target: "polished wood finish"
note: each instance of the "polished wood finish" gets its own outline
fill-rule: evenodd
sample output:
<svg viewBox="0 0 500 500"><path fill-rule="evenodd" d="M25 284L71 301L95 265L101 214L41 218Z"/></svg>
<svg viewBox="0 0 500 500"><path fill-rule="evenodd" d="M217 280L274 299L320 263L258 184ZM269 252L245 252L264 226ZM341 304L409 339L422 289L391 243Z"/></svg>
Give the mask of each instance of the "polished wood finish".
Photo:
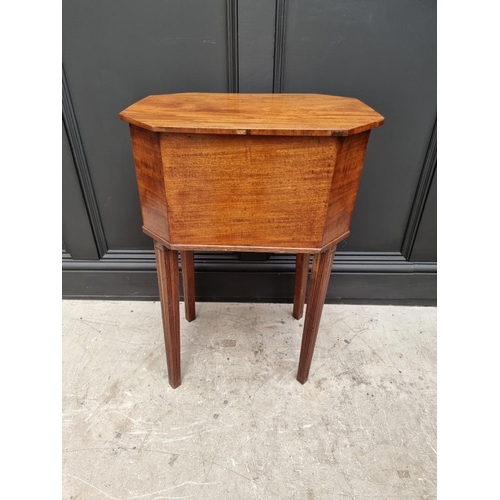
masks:
<svg viewBox="0 0 500 500"><path fill-rule="evenodd" d="M335 169L330 190L323 237L322 246L337 240L343 236L349 229L359 184L369 137L370 131L357 135L341 138L335 165Z"/></svg>
<svg viewBox="0 0 500 500"><path fill-rule="evenodd" d="M307 282L309 267L310 254L297 254L296 259L295 282L293 305L293 317L298 320L302 318L306 294Z"/></svg>
<svg viewBox="0 0 500 500"><path fill-rule="evenodd" d="M181 381L180 342L179 292L178 261L178 252L174 250L170 250L164 247L161 243L155 242L155 250L162 316L169 382L172 388L176 388L180 385Z"/></svg>
<svg viewBox="0 0 500 500"><path fill-rule="evenodd" d="M132 146L143 221L143 225L148 228L151 232L159 235L168 241L170 239L169 234L169 228L167 214L167 203L163 172L163 166L160 147L160 138L158 134L151 133L139 127L130 126L130 130Z"/></svg>
<svg viewBox="0 0 500 500"><path fill-rule="evenodd" d="M162 242L167 248L180 251L188 250L197 251L213 251L244 252L267 253L280 253L285 254L308 253L312 254L326 251L332 246L343 240L349 236L350 231L348 231L323 247L319 248L287 247L263 247L251 245L245 246L223 245L216 245L212 246L208 245L176 244L170 242L143 226L143 232L145 233L155 240Z"/></svg>
<svg viewBox="0 0 500 500"><path fill-rule="evenodd" d="M314 255L306 314L304 325L297 377L298 381L303 384L307 381L317 336L324 302L329 282L336 246L325 252Z"/></svg>
<svg viewBox="0 0 500 500"><path fill-rule="evenodd" d="M183 286L185 309L185 317L188 322L192 321L196 318L195 311L195 286L194 263L194 251L181 251L181 262L182 270Z"/></svg>
<svg viewBox="0 0 500 500"><path fill-rule="evenodd" d="M177 254L181 251L186 320L191 321L195 318L195 297L193 251L230 251L298 253L293 314L297 319L303 315L310 253L314 255L313 267L297 378L302 384L307 380L336 245L348 236L370 130L383 124L383 117L357 99L307 94L211 94L190 93L147 97L123 111L119 116L129 123L143 218L143 230L155 240L169 378L172 388L180 384L179 291Z"/></svg>
<svg viewBox="0 0 500 500"><path fill-rule="evenodd" d="M160 139L168 206L170 240L172 244L245 247L321 248L326 214L339 142L338 138L287 137L166 134L161 134Z"/></svg>
<svg viewBox="0 0 500 500"><path fill-rule="evenodd" d="M137 102L120 113L123 120L153 132L168 132L192 134L253 135L318 136L346 136L355 134L383 125L384 117L357 99L345 97L311 94L256 94L188 93L152 95Z"/></svg>
<svg viewBox="0 0 500 500"><path fill-rule="evenodd" d="M370 130L382 124L383 117L355 99L307 94L198 94L194 93L147 97L120 113L121 118L129 122L143 217L143 231L169 248L184 251L239 251L297 253L322 253L349 235L349 229ZM248 129L234 129L234 124L248 123Z"/></svg>

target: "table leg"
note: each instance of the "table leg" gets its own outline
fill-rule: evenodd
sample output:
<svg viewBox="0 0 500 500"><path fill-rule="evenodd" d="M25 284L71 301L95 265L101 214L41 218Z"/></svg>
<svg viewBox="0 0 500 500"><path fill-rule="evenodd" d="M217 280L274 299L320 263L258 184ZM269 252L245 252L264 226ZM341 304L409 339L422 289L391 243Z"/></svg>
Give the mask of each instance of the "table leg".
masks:
<svg viewBox="0 0 500 500"><path fill-rule="evenodd" d="M297 254L296 257L295 284L293 306L293 317L298 320L302 317L304 307L306 292L308 274L309 266L310 254Z"/></svg>
<svg viewBox="0 0 500 500"><path fill-rule="evenodd" d="M181 263L182 269L183 287L185 307L185 317L188 322L192 321L196 318L195 311L195 287L194 264L194 251L181 251Z"/></svg>
<svg viewBox="0 0 500 500"><path fill-rule="evenodd" d="M158 242L155 242L155 250L162 316L168 372L169 382L174 389L180 385L181 381L180 342L179 287L178 252L175 250L170 250Z"/></svg>
<svg viewBox="0 0 500 500"><path fill-rule="evenodd" d="M297 376L297 380L303 384L307 381L321 317L321 315L327 290L333 262L336 246L332 246L328 251L314 255L308 301L302 339L302 343Z"/></svg>

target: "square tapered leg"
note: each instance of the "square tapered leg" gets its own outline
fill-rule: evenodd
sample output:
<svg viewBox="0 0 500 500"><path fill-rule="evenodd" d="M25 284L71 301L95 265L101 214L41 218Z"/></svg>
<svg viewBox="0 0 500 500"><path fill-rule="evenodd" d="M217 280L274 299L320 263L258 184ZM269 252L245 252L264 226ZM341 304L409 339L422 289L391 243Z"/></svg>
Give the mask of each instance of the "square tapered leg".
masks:
<svg viewBox="0 0 500 500"><path fill-rule="evenodd" d="M316 254L314 256L309 293L303 332L302 342L297 379L300 383L304 384L308 378L310 368L318 331L332 267L336 246L334 246L325 252Z"/></svg>
<svg viewBox="0 0 500 500"><path fill-rule="evenodd" d="M296 259L295 282L293 306L293 317L298 320L302 317L305 302L307 282L309 266L310 254L297 254Z"/></svg>
<svg viewBox="0 0 500 500"><path fill-rule="evenodd" d="M194 264L194 251L181 251L181 262L182 270L183 286L185 309L185 317L188 322L192 321L196 318L195 311L195 287Z"/></svg>
<svg viewBox="0 0 500 500"><path fill-rule="evenodd" d="M181 384L180 341L179 287L178 252L175 250L170 250L158 242L155 242L155 251L163 325L169 382L173 389L177 387Z"/></svg>

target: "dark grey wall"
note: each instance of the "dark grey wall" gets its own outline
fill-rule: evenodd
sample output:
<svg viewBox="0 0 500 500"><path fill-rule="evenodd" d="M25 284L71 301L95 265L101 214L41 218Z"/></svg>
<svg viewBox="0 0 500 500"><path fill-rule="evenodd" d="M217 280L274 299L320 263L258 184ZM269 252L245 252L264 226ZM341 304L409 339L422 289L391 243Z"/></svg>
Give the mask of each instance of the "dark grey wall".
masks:
<svg viewBox="0 0 500 500"><path fill-rule="evenodd" d="M435 298L436 280L436 144L436 3L428 0L386 0L380 3L367 0L226 0L208 2L189 0L107 0L96 3L69 0L63 3L63 237L63 293L69 297L155 297L157 292L151 239L141 232L141 219L128 128L117 116L119 111L149 94L192 91L231 92L308 92L359 97L386 117L385 126L372 132L350 235L339 247L327 300L432 302ZM294 256L259 256L257 262L236 254L196 254L196 267L199 299L211 300L289 300L292 295Z"/></svg>
<svg viewBox="0 0 500 500"><path fill-rule="evenodd" d="M150 94L190 91L225 92L227 87L226 11L224 1L203 2L190 0L166 1L105 0L98 2L65 1L63 5L63 61L72 102L86 155L108 248L117 249L151 249L151 239L142 233L139 202L132 159L128 127L118 119L118 113L132 103Z"/></svg>
<svg viewBox="0 0 500 500"><path fill-rule="evenodd" d="M436 232L437 210L437 173L434 173L428 195L425 204L412 252L410 257L412 261L427 262L437 262L437 236Z"/></svg>
<svg viewBox="0 0 500 500"><path fill-rule="evenodd" d="M62 215L62 226L64 250L74 259L97 259L99 258L91 226L82 192L70 148L66 132L63 125L62 136L62 201L64 209Z"/></svg>

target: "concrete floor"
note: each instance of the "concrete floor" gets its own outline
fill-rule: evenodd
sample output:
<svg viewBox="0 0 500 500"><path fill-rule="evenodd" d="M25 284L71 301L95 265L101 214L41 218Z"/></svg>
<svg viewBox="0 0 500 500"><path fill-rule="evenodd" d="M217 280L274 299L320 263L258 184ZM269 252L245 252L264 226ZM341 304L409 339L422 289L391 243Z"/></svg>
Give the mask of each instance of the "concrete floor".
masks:
<svg viewBox="0 0 500 500"><path fill-rule="evenodd" d="M309 380L303 387L295 380L303 322L291 318L291 305L197 303L197 319L192 324L181 319L183 384L174 392L167 383L159 302L64 301L63 308L63 499L159 500L164 499L294 499L317 500L384 499L436 499L436 312L435 308L335 305L325 306Z"/></svg>

